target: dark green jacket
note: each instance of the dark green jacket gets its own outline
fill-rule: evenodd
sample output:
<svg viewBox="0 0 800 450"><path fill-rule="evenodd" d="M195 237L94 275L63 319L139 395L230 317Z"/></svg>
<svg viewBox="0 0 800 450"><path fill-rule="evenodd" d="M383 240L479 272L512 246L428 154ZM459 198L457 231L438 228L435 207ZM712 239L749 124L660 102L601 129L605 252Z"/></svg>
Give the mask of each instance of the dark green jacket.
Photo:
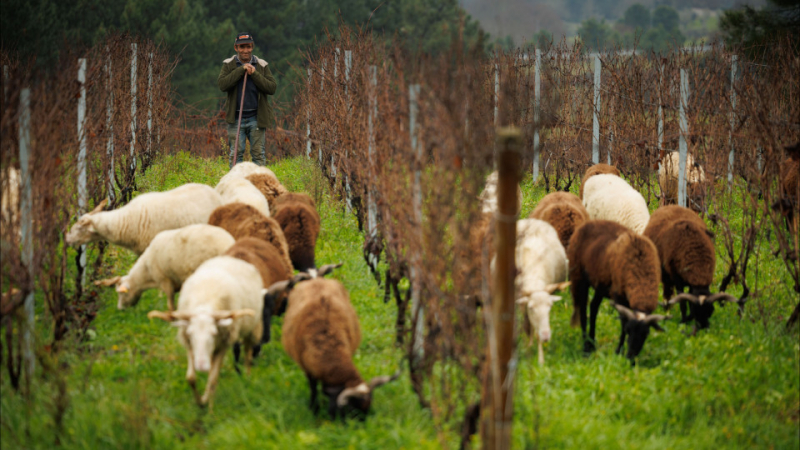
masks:
<svg viewBox="0 0 800 450"><path fill-rule="evenodd" d="M270 70L266 61L261 58L256 57L255 72L248 76L247 83L253 82L258 89L257 124L260 128L272 127L275 122L274 114L268 99L268 95L275 95L277 84ZM236 114L237 104L242 100L236 98L238 81L246 74L243 66L237 66L237 60L235 55L224 60L218 80L219 89L227 93L227 97L225 109L226 114L225 118L227 123L234 124L237 120Z"/></svg>

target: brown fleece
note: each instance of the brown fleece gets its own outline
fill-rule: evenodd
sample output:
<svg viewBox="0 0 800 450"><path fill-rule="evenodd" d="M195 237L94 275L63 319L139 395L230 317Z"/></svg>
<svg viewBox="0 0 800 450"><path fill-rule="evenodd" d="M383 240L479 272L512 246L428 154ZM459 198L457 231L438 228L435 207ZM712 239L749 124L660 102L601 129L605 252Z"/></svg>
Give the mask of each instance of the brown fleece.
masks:
<svg viewBox="0 0 800 450"><path fill-rule="evenodd" d="M558 191L548 194L540 201L528 217L545 221L554 227L564 248L568 248L569 239L577 228L584 223L589 220L589 216L579 197L571 193Z"/></svg>
<svg viewBox="0 0 800 450"><path fill-rule="evenodd" d="M294 194L282 194L277 200L272 214L282 229L287 241L291 262L296 270L305 271L315 267L315 246L320 230L320 218L315 208L304 201L303 196L308 197L304 194L300 195ZM297 201L284 201L283 197L291 196L300 200Z"/></svg>
<svg viewBox="0 0 800 450"><path fill-rule="evenodd" d="M603 163L599 163L590 167L586 170L582 179L580 189L579 191L580 199L583 199L584 186L587 180L591 177L595 175L602 174L610 174L620 176L619 170L614 166Z"/></svg>
<svg viewBox="0 0 800 450"><path fill-rule="evenodd" d="M281 184L277 178L269 174L261 173L255 173L245 177L245 178L253 184L264 196L271 208L273 202L278 196L287 192L286 188Z"/></svg>
<svg viewBox="0 0 800 450"><path fill-rule="evenodd" d="M246 237L255 237L270 243L275 246L288 266L292 268L287 241L277 220L265 216L252 206L239 202L234 202L217 207L209 218L209 224L221 227L227 231L237 240Z"/></svg>
<svg viewBox="0 0 800 450"><path fill-rule="evenodd" d="M290 279L293 273L292 268L287 265L279 250L272 244L259 238L251 237L246 237L236 241L236 242L225 254L245 261L256 267L261 275L264 287L268 288L274 283L281 281ZM273 314L277 315L283 301L283 296L275 302Z"/></svg>
<svg viewBox="0 0 800 450"><path fill-rule="evenodd" d="M298 283L289 294L289 301L282 329L282 345L291 358L302 368L305 373L322 382L324 386L336 386L353 387L363 382L361 377L352 360L353 356L361 341L361 332L357 316L344 286L338 281L318 278Z"/></svg>
<svg viewBox="0 0 800 450"><path fill-rule="evenodd" d="M783 196L791 201L796 210L800 204L800 198L798 198L798 189L800 182L800 159L795 159L789 158L783 162L781 169L781 176L782 184L781 184Z"/></svg>
<svg viewBox="0 0 800 450"><path fill-rule="evenodd" d="M312 197L307 194L303 193L295 192L286 192L277 197L273 203L271 203L271 209L274 215L274 209L285 203L293 203L297 202L304 203L312 207L312 208L316 208L316 204Z"/></svg>
<svg viewBox="0 0 800 450"><path fill-rule="evenodd" d="M712 282L715 269L715 249L704 222L695 212L687 208L674 205L659 207L653 214L643 234L652 240L658 251L664 285L665 300L672 295L672 287L677 286L688 286L694 288L707 290Z"/></svg>
<svg viewBox="0 0 800 450"><path fill-rule="evenodd" d="M578 325L580 311L586 308L589 287L607 292L613 300L634 310L649 314L656 309L658 298L658 287L661 277L657 251L652 242L647 238L636 234L626 227L614 222L602 220L588 221L578 228L571 238L568 247L569 270L574 307L571 323L573 327Z"/></svg>

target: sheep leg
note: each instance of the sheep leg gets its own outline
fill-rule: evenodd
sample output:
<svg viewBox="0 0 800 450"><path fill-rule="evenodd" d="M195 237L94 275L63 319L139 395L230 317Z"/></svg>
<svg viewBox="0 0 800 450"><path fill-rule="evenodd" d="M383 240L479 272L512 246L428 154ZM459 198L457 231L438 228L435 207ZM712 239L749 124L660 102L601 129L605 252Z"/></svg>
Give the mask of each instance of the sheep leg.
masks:
<svg viewBox="0 0 800 450"><path fill-rule="evenodd" d="M599 309L600 303L602 302L604 295L600 289L596 289L590 306L589 329L589 337L584 344L584 352L589 353L595 351L595 333L596 319Z"/></svg>
<svg viewBox="0 0 800 450"><path fill-rule="evenodd" d="M190 386L192 390L195 400L198 405L202 406L201 400L199 395L197 391L196 382L196 373L194 367L193 357L191 349L187 349L188 359L188 366L187 370L186 379Z"/></svg>
<svg viewBox="0 0 800 450"><path fill-rule="evenodd" d="M538 362L540 366L543 366L545 361L544 360L544 356L543 345L541 341L538 341Z"/></svg>
<svg viewBox="0 0 800 450"><path fill-rule="evenodd" d="M253 346L245 341L244 347L245 353L245 367L247 376L251 376L251 368L253 357Z"/></svg>
<svg viewBox="0 0 800 450"><path fill-rule="evenodd" d="M224 351L218 351L213 355L211 366L205 391L203 396L201 402L209 405L209 411L211 411L213 407L213 402L212 398L216 389L216 385L217 385L221 368L225 353Z"/></svg>
<svg viewBox="0 0 800 450"><path fill-rule="evenodd" d="M310 391L310 402L309 406L315 416L318 415L320 408L318 402L318 380L313 377L309 374L306 374L309 383Z"/></svg>
<svg viewBox="0 0 800 450"><path fill-rule="evenodd" d="M233 346L234 364L234 369L236 370L237 374L241 375L241 370L239 366L239 363L241 351L241 345L239 342L235 342Z"/></svg>
<svg viewBox="0 0 800 450"><path fill-rule="evenodd" d="M175 311L174 297L175 291L174 287L171 281L166 280L161 283L160 289L164 292L167 299L168 305L168 310L171 312Z"/></svg>

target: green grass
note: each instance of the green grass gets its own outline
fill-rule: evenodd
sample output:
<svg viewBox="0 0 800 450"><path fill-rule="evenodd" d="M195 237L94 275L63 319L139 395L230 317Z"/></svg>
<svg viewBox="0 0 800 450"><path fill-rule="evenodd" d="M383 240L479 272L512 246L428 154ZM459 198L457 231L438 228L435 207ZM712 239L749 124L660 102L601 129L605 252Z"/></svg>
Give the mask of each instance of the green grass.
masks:
<svg viewBox="0 0 800 450"><path fill-rule="evenodd" d="M554 337L546 348L547 366L537 366L534 349L521 344L515 390L514 448L799 448L800 344L797 331L785 332L782 322L797 300L791 293L781 261L761 256L758 284L771 286L750 302L744 320L738 318L734 307L718 308L711 320L711 328L689 338L675 318L666 324L667 333L652 333L635 367L613 353L620 326L615 314L606 301L598 318L598 351L588 358L581 354L580 330L568 327L572 301L566 293L550 314ZM185 379L186 357L173 328L161 321L148 321L146 311L165 308L166 300L155 291L149 291L135 308L117 312L113 289L99 291L102 306L91 328L97 333L90 341L71 336L58 356L58 371L40 371L30 403L11 389L5 369L0 376L0 448L52 448L57 436L55 421L59 379L66 382L67 405L59 441L64 448L362 448L366 449L435 448L457 446L457 430L435 431L430 411L421 410L406 375L376 391L372 415L363 423L350 420L347 424L314 417L307 406L309 392L304 374L280 347L280 318L273 324L273 341L264 348L249 377L235 374L230 356L225 360L212 412L196 407ZM354 361L365 378L391 373L398 367L403 353L394 346L394 302L387 304L361 256L362 240L352 215L345 212L341 202L331 198L318 171L303 158L287 159L271 167L290 190L302 190L317 198L323 226L317 247L318 264L345 262L332 276L346 284L360 319L364 339ZM203 160L182 153L159 160L139 182L140 191L165 190L190 181L213 184L228 170L225 159ZM111 248L104 256L113 273L125 273L136 259L129 251ZM523 214L527 214L544 194L542 187L525 180ZM49 343L44 310L38 309L40 342ZM727 268L718 263L717 284ZM761 242L763 255L769 255L769 242ZM776 313L764 316L757 312L765 308Z"/></svg>

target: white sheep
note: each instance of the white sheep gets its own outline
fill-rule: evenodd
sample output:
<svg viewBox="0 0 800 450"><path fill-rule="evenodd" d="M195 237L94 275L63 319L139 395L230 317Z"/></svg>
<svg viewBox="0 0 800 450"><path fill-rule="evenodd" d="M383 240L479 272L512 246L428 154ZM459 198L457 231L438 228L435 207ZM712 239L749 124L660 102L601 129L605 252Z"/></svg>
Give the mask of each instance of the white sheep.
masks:
<svg viewBox="0 0 800 450"><path fill-rule="evenodd" d="M517 240L515 256L518 273L516 277L516 303L526 306L527 317L533 330L530 334L530 340L536 334L538 341L538 364L544 364L543 343L549 341L551 337L549 314L553 303L562 298L552 293L568 286L567 278L568 264L565 250L555 229L547 222L536 219L524 219L517 222Z"/></svg>
<svg viewBox="0 0 800 450"><path fill-rule="evenodd" d="M697 163L691 153L687 153L686 168L685 174L687 206L698 212L702 212L705 208L705 188L704 184L706 180L703 167ZM676 204L678 197L679 165L679 152L670 152L663 160L659 167L658 180L660 186L664 197L663 204Z"/></svg>
<svg viewBox="0 0 800 450"><path fill-rule="evenodd" d="M145 290L152 288L160 288L167 298L169 311L174 311L174 293L179 290L186 279L206 260L223 254L234 245L235 240L227 231L219 227L205 224L194 224L179 229L163 231L157 234L148 247L138 259L127 275L96 281L94 284L108 286L115 285L118 296L118 309L122 310L137 303Z"/></svg>
<svg viewBox="0 0 800 450"><path fill-rule="evenodd" d="M479 197L481 204L481 213L493 213L498 211L498 206L497 193L499 176L497 171L493 171L487 178L485 186ZM517 197L518 201L517 208L518 212L521 208L522 196L521 189L517 185Z"/></svg>
<svg viewBox="0 0 800 450"><path fill-rule="evenodd" d="M78 246L91 242L103 240L130 249L138 254L142 254L152 240L159 232L199 223L207 223L212 212L222 204L222 199L214 189L206 185L190 183L165 192L152 192L139 195L126 205L113 211L101 211L107 200L102 201L93 211L82 216L65 237L67 244Z"/></svg>
<svg viewBox="0 0 800 450"><path fill-rule="evenodd" d="M183 283L177 312L150 311L148 318L159 318L172 323L179 328L178 339L187 349L188 363L186 378L192 388L197 404L213 406L212 400L223 360L228 348L239 340L245 348L245 364L249 374L253 347L260 342L263 329L261 320L264 294L261 277L254 266L237 258L226 256L218 256L205 262ZM196 371L209 373L204 395L200 399L196 387Z"/></svg>
<svg viewBox="0 0 800 450"><path fill-rule="evenodd" d="M589 215L591 220L610 220L621 224L631 229L638 234L642 234L649 220L649 212L647 204L641 194L633 188L622 178L609 174L599 174L588 179L585 184L583 203Z"/></svg>
<svg viewBox="0 0 800 450"><path fill-rule="evenodd" d="M250 175L258 173L263 173L271 175L277 179L273 171L266 167L258 165L252 162L247 161L236 164L233 168L232 167L229 171L223 178L230 177L236 177L245 178Z"/></svg>
<svg viewBox="0 0 800 450"><path fill-rule="evenodd" d="M251 182L244 178L236 177L225 177L216 185L215 189L222 199L223 204L238 202L251 205L267 217L270 217L270 211L268 202L264 195Z"/></svg>

